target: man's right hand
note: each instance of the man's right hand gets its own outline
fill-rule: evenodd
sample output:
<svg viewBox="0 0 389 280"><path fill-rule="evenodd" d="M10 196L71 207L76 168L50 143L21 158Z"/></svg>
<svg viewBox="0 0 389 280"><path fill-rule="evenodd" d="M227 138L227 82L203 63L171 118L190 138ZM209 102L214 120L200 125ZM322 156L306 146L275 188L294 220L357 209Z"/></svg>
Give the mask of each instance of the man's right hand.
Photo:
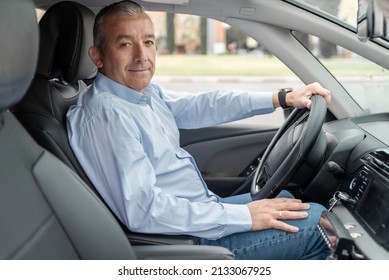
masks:
<svg viewBox="0 0 389 280"><path fill-rule="evenodd" d="M264 199L251 202L247 204L252 218L252 226L251 231L256 231L273 228L278 229L289 232L297 232L299 229L284 222L282 220L297 219L304 219L308 217L308 212L304 211L309 209L311 205L304 203L300 200L291 198L273 198L271 199Z"/></svg>

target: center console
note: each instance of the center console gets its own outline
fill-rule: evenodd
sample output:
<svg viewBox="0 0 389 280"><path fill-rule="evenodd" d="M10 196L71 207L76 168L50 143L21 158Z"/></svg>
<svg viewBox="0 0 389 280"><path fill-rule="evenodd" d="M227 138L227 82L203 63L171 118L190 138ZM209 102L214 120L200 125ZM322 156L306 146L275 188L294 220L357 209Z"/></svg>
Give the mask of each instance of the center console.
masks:
<svg viewBox="0 0 389 280"><path fill-rule="evenodd" d="M345 186L342 190L341 194L334 198L337 202L331 212L324 212L320 221L319 228L328 245L331 250L331 254L330 258L343 259L368 259L374 256L374 258L383 258L387 259L389 256L389 149L377 149L363 155L360 160L361 164L354 174L351 174L351 178L346 179Z"/></svg>

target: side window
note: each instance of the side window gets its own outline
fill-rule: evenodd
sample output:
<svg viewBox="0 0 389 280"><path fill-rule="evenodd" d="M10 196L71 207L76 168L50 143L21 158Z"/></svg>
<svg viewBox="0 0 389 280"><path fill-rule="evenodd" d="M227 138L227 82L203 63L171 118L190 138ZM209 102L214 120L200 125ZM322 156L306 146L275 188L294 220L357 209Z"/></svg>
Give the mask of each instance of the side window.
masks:
<svg viewBox="0 0 389 280"><path fill-rule="evenodd" d="M336 78L355 101L367 113L372 113L387 112L389 99L388 97L389 87L389 70L382 67L369 60L368 60L353 52L338 45L334 45L315 36L294 32L294 34L306 48L310 50L320 61Z"/></svg>
<svg viewBox="0 0 389 280"><path fill-rule="evenodd" d="M268 91L272 92L280 88L289 87L299 88L304 84L286 66L254 40L243 33L221 22L213 20L190 15L149 12L155 26L156 39L158 52L154 81L166 88L173 90L187 92L198 92L216 89L235 89L251 91ZM284 120L282 109L277 109L273 114L263 115L240 121L238 123L255 125L262 124L281 125Z"/></svg>

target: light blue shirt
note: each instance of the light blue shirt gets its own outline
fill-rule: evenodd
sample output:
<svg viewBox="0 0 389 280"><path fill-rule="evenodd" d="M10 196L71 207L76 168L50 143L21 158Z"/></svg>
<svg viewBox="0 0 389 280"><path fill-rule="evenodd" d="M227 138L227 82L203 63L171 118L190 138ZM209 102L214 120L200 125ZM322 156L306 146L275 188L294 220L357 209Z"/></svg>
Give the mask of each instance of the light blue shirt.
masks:
<svg viewBox="0 0 389 280"><path fill-rule="evenodd" d="M152 83L141 93L115 82L98 72L95 82L80 95L77 105L71 107L67 115L70 145L89 178L111 209L129 229L135 232L171 234L184 234L211 239L216 239L238 232L250 231L252 224L251 216L246 205L222 204L220 198L209 190L204 182L192 156L179 146L179 128L201 128L274 111L272 100L272 93L233 92L220 90L195 94L179 94L167 91Z"/></svg>

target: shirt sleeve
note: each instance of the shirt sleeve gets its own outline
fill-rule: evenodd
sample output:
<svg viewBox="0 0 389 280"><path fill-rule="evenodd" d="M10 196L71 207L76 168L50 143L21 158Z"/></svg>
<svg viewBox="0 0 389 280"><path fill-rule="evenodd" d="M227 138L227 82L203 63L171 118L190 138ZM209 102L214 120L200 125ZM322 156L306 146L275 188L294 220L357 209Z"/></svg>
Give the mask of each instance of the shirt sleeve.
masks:
<svg viewBox="0 0 389 280"><path fill-rule="evenodd" d="M237 91L218 90L206 92L202 92L197 94L169 91L159 88L160 95L174 115L178 127L189 129L205 127L238 120L257 115L270 113L274 111L272 99L272 92L263 92Z"/></svg>
<svg viewBox="0 0 389 280"><path fill-rule="evenodd" d="M73 139L73 146L80 162L93 183L112 210L129 229L135 232L168 234L175 235L186 234L211 239L215 239L235 233L251 230L251 217L247 206L241 205L223 204L217 201L196 202L164 192L156 184L156 175L152 165L145 152L142 143L142 139L134 120L113 110L102 112L95 119L89 120L87 125L79 136L82 141ZM82 120L72 119L77 122Z"/></svg>

